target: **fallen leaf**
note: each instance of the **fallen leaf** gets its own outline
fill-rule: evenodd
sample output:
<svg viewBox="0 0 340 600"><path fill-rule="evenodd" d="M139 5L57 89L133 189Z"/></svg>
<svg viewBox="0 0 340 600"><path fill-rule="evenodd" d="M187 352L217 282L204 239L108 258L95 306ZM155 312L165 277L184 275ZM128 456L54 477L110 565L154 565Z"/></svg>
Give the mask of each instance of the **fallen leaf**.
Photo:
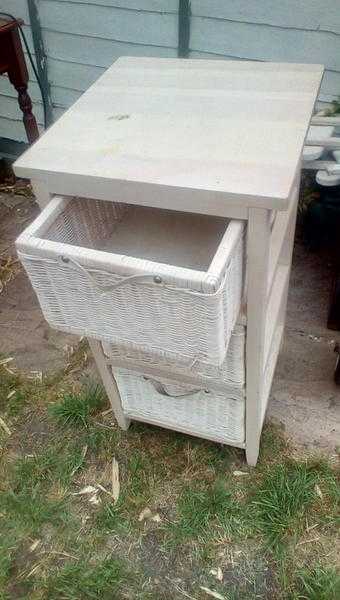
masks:
<svg viewBox="0 0 340 600"><path fill-rule="evenodd" d="M210 589L203 586L200 586L200 589L210 596L215 598L218 600L226 600L226 598L217 592L213 590L210 590Z"/></svg>
<svg viewBox="0 0 340 600"><path fill-rule="evenodd" d="M33 542L29 548L30 553L31 552L34 552L39 545L40 545L41 541L41 540L38 539Z"/></svg>
<svg viewBox="0 0 340 600"><path fill-rule="evenodd" d="M210 570L210 574L212 574L218 581L222 582L223 580L223 573L221 568L219 567L216 568L218 569L212 569Z"/></svg>
<svg viewBox="0 0 340 600"><path fill-rule="evenodd" d="M95 492L97 493L95 493L89 498L89 502L94 505L98 505L101 504L101 500L99 496L98 495L98 491Z"/></svg>
<svg viewBox="0 0 340 600"><path fill-rule="evenodd" d="M107 409L103 411L99 414L101 414L101 416L106 416L106 415L111 413L112 415L112 408L108 408L110 409Z"/></svg>
<svg viewBox="0 0 340 600"><path fill-rule="evenodd" d="M0 424L4 430L8 435L11 435L11 431L3 419L0 416Z"/></svg>
<svg viewBox="0 0 340 600"><path fill-rule="evenodd" d="M243 476L245 475L249 475L249 473L248 472L240 471L237 470L233 472L233 475L237 477Z"/></svg>
<svg viewBox="0 0 340 600"><path fill-rule="evenodd" d="M114 500L114 503L116 503L119 497L120 491L119 471L119 467L118 463L115 458L114 456L112 459L112 471L111 475L112 489L112 496Z"/></svg>
<svg viewBox="0 0 340 600"><path fill-rule="evenodd" d="M150 509L146 507L146 508L142 510L140 514L139 513L138 521L141 522L148 519L152 518L152 513Z"/></svg>
<svg viewBox="0 0 340 600"><path fill-rule="evenodd" d="M321 490L318 484L316 484L315 487L315 491L317 495L318 495L321 500L323 499L323 495Z"/></svg>
<svg viewBox="0 0 340 600"><path fill-rule="evenodd" d="M151 520L154 522L159 523L161 522L161 518L159 514L157 513L154 515L153 515Z"/></svg>
<svg viewBox="0 0 340 600"><path fill-rule="evenodd" d="M90 486L86 486L80 490L80 491L73 494L74 495L83 495L97 493L97 488L93 486L89 485Z"/></svg>
<svg viewBox="0 0 340 600"><path fill-rule="evenodd" d="M8 358L2 359L0 360L0 364L1 366L6 365L10 362L14 360L14 357L10 357Z"/></svg>

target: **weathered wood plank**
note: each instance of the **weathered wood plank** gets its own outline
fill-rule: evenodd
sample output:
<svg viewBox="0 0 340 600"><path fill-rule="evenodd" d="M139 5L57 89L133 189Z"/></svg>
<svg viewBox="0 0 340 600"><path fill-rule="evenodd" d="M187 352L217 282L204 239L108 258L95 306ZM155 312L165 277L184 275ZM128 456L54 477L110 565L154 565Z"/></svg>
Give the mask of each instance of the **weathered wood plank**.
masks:
<svg viewBox="0 0 340 600"><path fill-rule="evenodd" d="M113 8L120 8L129 11L150 11L160 13L169 13L178 12L178 0L72 0L73 4L81 3L82 4L92 4L106 6ZM68 0L54 0L60 3L70 2ZM47 0L41 0L42 3Z"/></svg>
<svg viewBox="0 0 340 600"><path fill-rule="evenodd" d="M15 120L1 116L0 117L0 137L4 137L13 140L22 141L27 143L27 138L25 130L24 125L21 119ZM42 126L38 124L38 129L42 132Z"/></svg>
<svg viewBox="0 0 340 600"><path fill-rule="evenodd" d="M84 35L122 41L130 41L136 43L169 47L177 47L177 14L172 14L138 12L128 13L120 8L114 9L112 7L98 6L90 4L84 4L60 3L49 0L45 0L40 6L40 18L44 28L71 33L75 35Z"/></svg>
<svg viewBox="0 0 340 600"><path fill-rule="evenodd" d="M225 2L221 0L191 0L191 9L194 16L204 16L215 19L224 19L286 28L311 29L316 31L323 30L333 31L340 34L340 13L338 0L303 0L282 0L274 3L270 0L258 0L254 3L247 0L229 0Z"/></svg>
<svg viewBox="0 0 340 600"><path fill-rule="evenodd" d="M69 62L75 62L108 68L116 58L126 55L133 56L150 56L155 57L172 58L176 56L177 52L176 48L162 48L149 45L113 41L103 39L99 37L81 37L66 33L44 30L44 36L45 48L48 57Z"/></svg>
<svg viewBox="0 0 340 600"><path fill-rule="evenodd" d="M16 98L0 94L0 99L1 111L2 115L9 119L18 120L22 120L22 113L20 109ZM34 114L36 118L38 123L43 124L43 116L42 105L38 103L34 103Z"/></svg>
<svg viewBox="0 0 340 600"><path fill-rule="evenodd" d="M22 18L26 24L30 23L27 0L1 0L0 8L0 12L3 11L11 14L17 18Z"/></svg>
<svg viewBox="0 0 340 600"><path fill-rule="evenodd" d="M339 69L340 44L340 36L335 36L329 33L263 27L258 25L213 20L193 17L191 25L191 41L190 46L191 50L212 52L229 55L244 56L259 60L268 60L280 62L303 62L323 64L330 69Z"/></svg>

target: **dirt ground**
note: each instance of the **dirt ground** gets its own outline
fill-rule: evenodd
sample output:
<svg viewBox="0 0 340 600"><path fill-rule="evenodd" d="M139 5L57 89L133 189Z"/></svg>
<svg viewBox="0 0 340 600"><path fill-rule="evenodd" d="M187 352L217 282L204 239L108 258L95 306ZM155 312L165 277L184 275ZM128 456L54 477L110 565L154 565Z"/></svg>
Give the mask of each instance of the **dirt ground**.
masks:
<svg viewBox="0 0 340 600"><path fill-rule="evenodd" d="M324 259L316 255L308 253L300 242L296 241L291 279L285 337L284 343L278 362L266 419L280 421L294 447L310 450L321 450L332 455L340 439L340 390L333 384L333 374L335 362L334 342L340 339L340 333L327 330L326 323L329 295L331 269ZM25 371L51 372L65 365L67 358L67 346L77 342L76 338L52 330L44 320L35 295L25 274L14 261L9 268L9 280L0 294L0 351L14 357L16 366ZM39 211L35 201L24 196L0 193L0 257L10 254L15 261L15 252L12 246L14 239Z"/></svg>

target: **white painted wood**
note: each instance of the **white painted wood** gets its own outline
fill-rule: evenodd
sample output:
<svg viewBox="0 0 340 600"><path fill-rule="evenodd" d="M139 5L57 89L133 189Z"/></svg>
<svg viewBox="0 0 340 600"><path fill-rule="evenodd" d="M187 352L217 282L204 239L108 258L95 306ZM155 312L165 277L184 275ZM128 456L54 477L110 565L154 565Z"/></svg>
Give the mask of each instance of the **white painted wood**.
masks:
<svg viewBox="0 0 340 600"><path fill-rule="evenodd" d="M269 398L276 365L282 342L284 330L284 326L279 324L274 333L266 367L262 377L263 377L263 386L260 411L261 409L261 428L264 421Z"/></svg>
<svg viewBox="0 0 340 600"><path fill-rule="evenodd" d="M340 115L338 116L319 116L317 115L312 117L311 122L312 125L332 126L336 127L340 127Z"/></svg>
<svg viewBox="0 0 340 600"><path fill-rule="evenodd" d="M296 211L296 200L297 186L293 192L288 210L284 212L278 212L275 219L272 230L270 244L268 275L268 297L270 296L273 283L284 244L289 228L291 221L295 219Z"/></svg>
<svg viewBox="0 0 340 600"><path fill-rule="evenodd" d="M258 457L261 428L261 408L263 379L262 381L267 296L269 252L271 231L270 224L270 211L262 209L249 209L247 256L247 273L248 277L247 290L247 330L246 353L246 455L248 464L255 466Z"/></svg>
<svg viewBox="0 0 340 600"><path fill-rule="evenodd" d="M300 180L300 168L298 168L297 183L294 187L291 196L291 205L293 209L289 219L279 258L279 264L276 276L276 294L273 288L268 307L267 306L265 337L265 347L269 340L271 340L270 347L265 348L265 362L262 375L263 385L261 404L261 428L264 419L268 402L277 359L281 345L283 336L286 314L286 310L289 286L289 281L292 259L297 209L299 196ZM270 319L270 313L272 316L272 321L275 322L275 328Z"/></svg>
<svg viewBox="0 0 340 600"><path fill-rule="evenodd" d="M303 169L310 170L317 170L315 171L322 170L327 170L337 163L333 162L335 161L325 160L317 160L313 161L304 161L303 164Z"/></svg>
<svg viewBox="0 0 340 600"><path fill-rule="evenodd" d="M39 180L31 179L31 185L37 202L41 210L49 203L52 197L45 182Z"/></svg>
<svg viewBox="0 0 340 600"><path fill-rule="evenodd" d="M332 137L332 136L334 132L334 126L329 124L320 126L311 123L306 137L306 141L311 141L314 139L319 139L321 140L326 139Z"/></svg>
<svg viewBox="0 0 340 600"><path fill-rule="evenodd" d="M324 68L319 65L306 65L140 58L121 58L46 132L39 141L15 163L17 175L45 179L53 192L83 195L90 194L95 197L104 190L107 198L129 203L133 197L138 204L155 205L156 196L164 208L179 208L178 202L182 202L181 210L225 215L231 206L285 209Z"/></svg>
<svg viewBox="0 0 340 600"><path fill-rule="evenodd" d="M330 137L325 139L319 138L315 138L308 140L308 138L305 142L305 146L321 146L325 149L331 150L332 149L340 149L340 137Z"/></svg>
<svg viewBox="0 0 340 600"><path fill-rule="evenodd" d="M287 292L289 280L289 267L285 265L280 265L276 270L274 280L271 288L270 297L266 309L265 332L263 358L263 364L266 366L273 340L273 337L277 327L282 319L281 309L282 299Z"/></svg>
<svg viewBox="0 0 340 600"><path fill-rule="evenodd" d="M324 149L322 146L304 146L303 153L302 157L305 162L314 161L320 159L323 153Z"/></svg>
<svg viewBox="0 0 340 600"><path fill-rule="evenodd" d="M101 344L100 342L89 338L89 344L106 391L112 407L113 412L118 424L123 430L128 430L130 423L130 419L125 416L123 411L120 397L116 382L113 376L111 369L107 366Z"/></svg>

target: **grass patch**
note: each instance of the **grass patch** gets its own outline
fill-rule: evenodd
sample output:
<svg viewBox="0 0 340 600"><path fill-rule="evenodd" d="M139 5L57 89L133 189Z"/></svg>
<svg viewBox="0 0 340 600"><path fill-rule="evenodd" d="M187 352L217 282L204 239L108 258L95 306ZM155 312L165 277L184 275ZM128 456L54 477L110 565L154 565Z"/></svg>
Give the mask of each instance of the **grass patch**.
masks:
<svg viewBox="0 0 340 600"><path fill-rule="evenodd" d="M239 519L242 509L234 496L226 487L225 481L219 480L205 487L197 487L189 486L184 489L180 496L177 507L177 519L167 527L171 544L179 544L191 540L199 539L203 541L207 541L213 539L219 533L225 535L229 535L235 531L238 527Z"/></svg>
<svg viewBox="0 0 340 600"><path fill-rule="evenodd" d="M74 440L62 443L54 444L48 446L39 454L22 458L17 460L14 466L13 480L13 485L16 490L33 489L38 485L44 486L58 483L63 486L69 485L74 474L83 467L85 460L84 452L78 441Z"/></svg>
<svg viewBox="0 0 340 600"><path fill-rule="evenodd" d="M107 405L105 394L99 386L88 384L80 387L68 372L37 383L1 367L0 372L0 406L12 435L4 433L0 481L0 600L41 600L120 599L157 600L183 597L183 591L198 600L207 597L199 585L218 591L227 600L277 599L282 600L338 600L338 577L333 567L334 542L338 516L339 486L334 467L321 460L294 461L281 429L272 425L266 427L262 441L261 458L256 470L246 468L242 451L144 425L133 425L127 433L117 429L109 414L99 414ZM114 455L120 465L120 496L116 505L100 486L109 492L111 483L111 460ZM98 486L100 503L92 504L90 494L72 495L86 486ZM210 571L219 567L224 578L220 582ZM78 360L87 360L83 349L71 367L77 369ZM140 513L146 508L150 509L148 516L139 521ZM33 552L29 549L36 540L40 543ZM314 535L319 541L309 544Z"/></svg>
<svg viewBox="0 0 340 600"><path fill-rule="evenodd" d="M87 599L96 600L111 600L124 597L122 587L126 581L128 576L126 567L123 561L110 557L92 566L88 561L69 564L59 570L55 576L51 576L47 582L46 587L46 591L43 597L49 600L83 600Z"/></svg>
<svg viewBox="0 0 340 600"><path fill-rule="evenodd" d="M0 410L2 413L11 417L18 416L26 405L28 401L35 397L36 394L39 390L39 384L25 380L15 371L11 369L11 361L3 365L0 364Z"/></svg>
<svg viewBox="0 0 340 600"><path fill-rule="evenodd" d="M20 529L32 534L36 534L41 526L46 523L57 526L61 526L68 522L68 513L66 503L64 499L50 500L37 488L31 491L26 490L18 492L11 490L0 493L1 510L2 510L4 517L15 520L15 526L19 526Z"/></svg>
<svg viewBox="0 0 340 600"><path fill-rule="evenodd" d="M101 385L92 383L87 383L79 393L65 393L61 402L50 407L50 414L56 418L57 422L63 426L83 427L86 428L89 426L91 416L95 414L106 405L106 395Z"/></svg>
<svg viewBox="0 0 340 600"><path fill-rule="evenodd" d="M252 502L254 509L254 519L260 531L265 537L269 545L274 547L281 543L287 533L294 534L300 529L307 511L313 502L317 499L316 486L319 481L319 474L317 469L305 463L292 462L290 463L278 464L269 469L256 489Z"/></svg>
<svg viewBox="0 0 340 600"><path fill-rule="evenodd" d="M289 600L338 600L340 597L340 576L335 568L327 568L321 565L317 565L310 569L302 569L297 573L296 590L291 595Z"/></svg>

